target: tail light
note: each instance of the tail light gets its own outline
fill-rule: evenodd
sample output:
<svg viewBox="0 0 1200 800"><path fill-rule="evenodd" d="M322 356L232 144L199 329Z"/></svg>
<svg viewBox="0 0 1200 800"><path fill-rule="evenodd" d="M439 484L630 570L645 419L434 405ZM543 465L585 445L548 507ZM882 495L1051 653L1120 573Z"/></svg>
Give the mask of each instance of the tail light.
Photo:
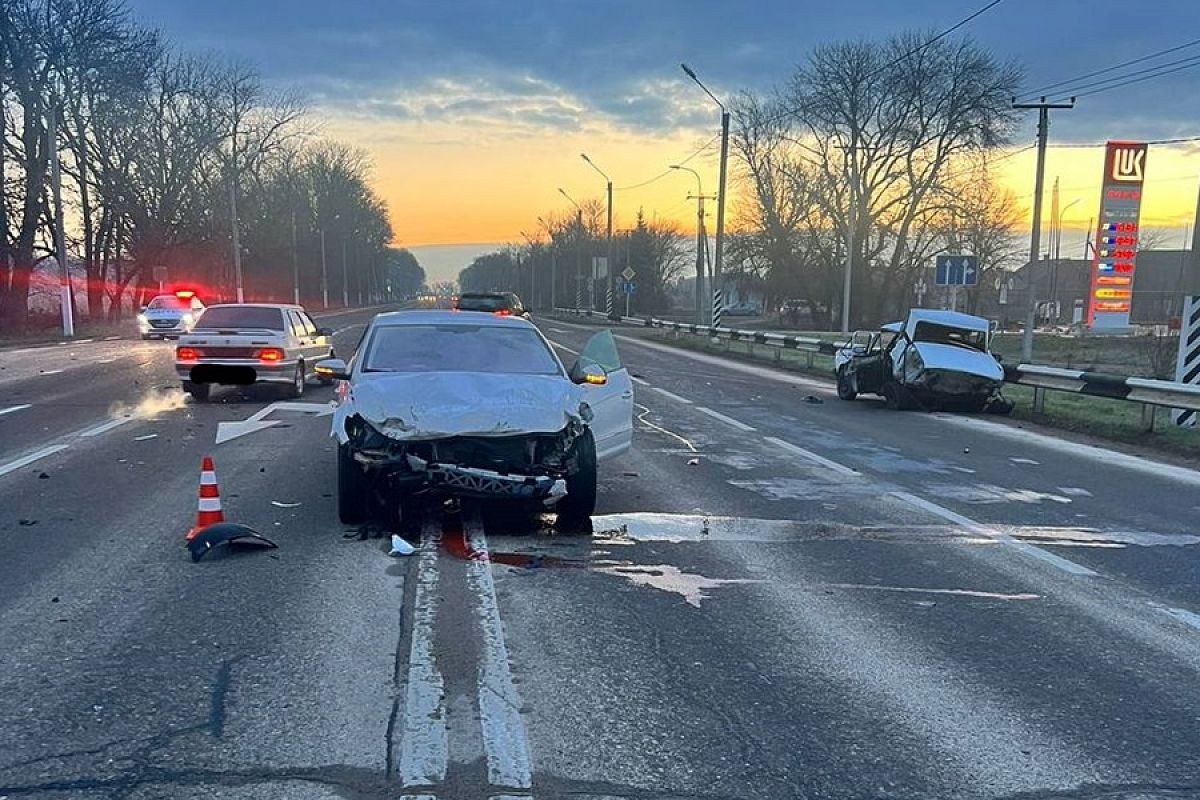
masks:
<svg viewBox="0 0 1200 800"><path fill-rule="evenodd" d="M494 312L496 316L511 316L512 312L507 309L501 309Z"/></svg>
<svg viewBox="0 0 1200 800"><path fill-rule="evenodd" d="M263 348L258 351L257 356L258 360L265 363L274 363L282 361L285 355L283 349L271 347L269 348Z"/></svg>
<svg viewBox="0 0 1200 800"><path fill-rule="evenodd" d="M187 362L196 361L200 358L201 354L199 350L191 347L181 346L176 348L176 360L183 362Z"/></svg>

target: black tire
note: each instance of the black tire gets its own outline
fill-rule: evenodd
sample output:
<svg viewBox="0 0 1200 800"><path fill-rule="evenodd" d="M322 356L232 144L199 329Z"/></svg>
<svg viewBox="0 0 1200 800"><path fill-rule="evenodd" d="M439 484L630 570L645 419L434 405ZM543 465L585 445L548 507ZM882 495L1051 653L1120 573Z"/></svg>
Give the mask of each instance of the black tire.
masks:
<svg viewBox="0 0 1200 800"><path fill-rule="evenodd" d="M852 401L856 399L857 393L853 387L849 376L844 367L837 372L837 394L840 399L847 401Z"/></svg>
<svg viewBox="0 0 1200 800"><path fill-rule="evenodd" d="M289 399L296 399L302 397L305 387L305 380L304 363L301 361L297 363L292 382L285 390L285 397Z"/></svg>
<svg viewBox="0 0 1200 800"><path fill-rule="evenodd" d="M1015 404L1010 400L1000 397L996 397L985 408L986 412L995 415L1007 415L1012 413Z"/></svg>
<svg viewBox="0 0 1200 800"><path fill-rule="evenodd" d="M195 401L200 403L207 402L210 396L211 390L211 385L206 383L196 383L187 381L183 383L183 389L190 394Z"/></svg>
<svg viewBox="0 0 1200 800"><path fill-rule="evenodd" d="M589 429L575 441L573 459L576 469L566 477L567 494L557 503L556 510L559 521L577 522L590 518L595 509L597 493L597 475L598 471L596 449L593 434Z"/></svg>
<svg viewBox="0 0 1200 800"><path fill-rule="evenodd" d="M900 387L894 381L887 381L882 388L882 393L885 405L888 409L897 410L901 409Z"/></svg>
<svg viewBox="0 0 1200 800"><path fill-rule="evenodd" d="M369 508L369 488L367 476L361 467L354 460L350 448L346 445L339 444L337 452L337 495L338 515L341 522L348 525L359 525L367 520Z"/></svg>

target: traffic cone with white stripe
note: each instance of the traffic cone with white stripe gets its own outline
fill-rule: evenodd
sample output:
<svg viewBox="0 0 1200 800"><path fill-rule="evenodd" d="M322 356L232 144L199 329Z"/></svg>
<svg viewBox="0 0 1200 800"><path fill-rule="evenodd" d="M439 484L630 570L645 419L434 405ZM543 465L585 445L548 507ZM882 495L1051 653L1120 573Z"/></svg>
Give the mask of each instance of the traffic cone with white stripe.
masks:
<svg viewBox="0 0 1200 800"><path fill-rule="evenodd" d="M197 518L195 526L191 528L186 535L185 540L189 542L197 536L202 530L216 523L224 522L216 476L213 461L210 456L203 456L199 489Z"/></svg>

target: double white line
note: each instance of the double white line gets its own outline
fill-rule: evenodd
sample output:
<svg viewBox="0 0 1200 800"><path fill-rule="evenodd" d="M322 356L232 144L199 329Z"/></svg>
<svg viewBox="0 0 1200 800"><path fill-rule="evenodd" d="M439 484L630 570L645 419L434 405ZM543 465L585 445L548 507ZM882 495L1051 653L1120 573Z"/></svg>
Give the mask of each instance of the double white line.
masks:
<svg viewBox="0 0 1200 800"><path fill-rule="evenodd" d="M463 530L470 555L466 562L466 577L481 640L476 686L480 726L488 770L488 783L499 792L490 795L491 800L532 800L532 764L526 728L520 714L521 702L513 681L482 523L476 513L465 514ZM424 522L417 566L411 641L407 670L405 700L396 770L404 788L433 787L445 781L448 764L448 735L444 677L440 671L435 650L439 576L438 564L442 536L440 515L433 515ZM418 792L401 796L401 800L433 800L434 796Z"/></svg>

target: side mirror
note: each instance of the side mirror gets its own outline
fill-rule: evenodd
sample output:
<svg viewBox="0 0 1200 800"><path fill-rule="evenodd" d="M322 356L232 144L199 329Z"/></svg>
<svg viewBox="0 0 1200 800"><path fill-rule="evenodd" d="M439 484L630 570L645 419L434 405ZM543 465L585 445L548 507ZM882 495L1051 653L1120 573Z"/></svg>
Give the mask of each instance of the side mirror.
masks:
<svg viewBox="0 0 1200 800"><path fill-rule="evenodd" d="M326 337L335 335L333 329L326 327L319 327L316 331L317 335Z"/></svg>
<svg viewBox="0 0 1200 800"><path fill-rule="evenodd" d="M594 364L582 365L577 361L572 367L570 371L570 378L574 383L584 385L596 385L598 386L607 384L607 375L600 366Z"/></svg>
<svg viewBox="0 0 1200 800"><path fill-rule="evenodd" d="M339 358L323 359L315 365L314 370L318 377L327 379L344 380L350 380L350 376L346 362Z"/></svg>

